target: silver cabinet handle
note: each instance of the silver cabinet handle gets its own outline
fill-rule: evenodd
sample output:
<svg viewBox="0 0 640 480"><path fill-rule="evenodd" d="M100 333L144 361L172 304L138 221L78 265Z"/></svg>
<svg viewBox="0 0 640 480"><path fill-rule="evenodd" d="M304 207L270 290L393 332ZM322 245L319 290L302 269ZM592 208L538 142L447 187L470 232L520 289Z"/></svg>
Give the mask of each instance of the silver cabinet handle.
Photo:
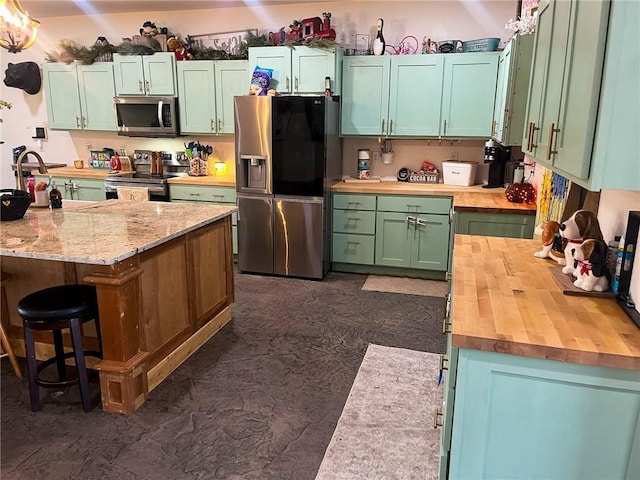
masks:
<svg viewBox="0 0 640 480"><path fill-rule="evenodd" d="M360 203L361 202L348 202L347 207L349 209L353 208L356 209ZM353 205L354 207L351 206Z"/></svg>
<svg viewBox="0 0 640 480"><path fill-rule="evenodd" d="M144 93L143 91L143 87L142 82L143 81L139 80L139 91L140 93Z"/></svg>
<svg viewBox="0 0 640 480"><path fill-rule="evenodd" d="M442 416L442 412L438 409L436 409L434 413L433 422L433 428L436 429L443 426L442 422L438 421L440 420Z"/></svg>
<svg viewBox="0 0 640 480"><path fill-rule="evenodd" d="M146 93L150 93L150 83L147 79L147 81L145 81L146 89Z"/></svg>
<svg viewBox="0 0 640 480"><path fill-rule="evenodd" d="M76 116L76 124L79 129L81 127L80 122L80 117Z"/></svg>
<svg viewBox="0 0 640 480"><path fill-rule="evenodd" d="M389 133L392 134L393 132L393 121L391 118L389 128Z"/></svg>
<svg viewBox="0 0 640 480"><path fill-rule="evenodd" d="M210 121L210 129L213 133L215 130L215 123L213 118L211 118Z"/></svg>
<svg viewBox="0 0 640 480"><path fill-rule="evenodd" d="M381 130L381 134L384 135L385 133L385 121L386 120L382 119Z"/></svg>
<svg viewBox="0 0 640 480"><path fill-rule="evenodd" d="M87 124L86 117L82 116L81 118L81 122L83 130L85 127L86 129Z"/></svg>
<svg viewBox="0 0 640 480"><path fill-rule="evenodd" d="M348 245L352 245L356 246L360 244L360 242L354 241L348 241L346 242Z"/></svg>
<svg viewBox="0 0 640 480"><path fill-rule="evenodd" d="M443 135L446 135L447 124L447 120L445 118L444 123L444 128Z"/></svg>
<svg viewBox="0 0 640 480"><path fill-rule="evenodd" d="M411 224L415 226L416 222L416 217L411 216L407 216L406 219L406 227L409 228L407 227Z"/></svg>
<svg viewBox="0 0 640 480"><path fill-rule="evenodd" d="M447 334L451 333L451 328L450 330L451 324L452 323L446 320L448 320L447 317L445 317L443 318L442 327L442 332L443 334Z"/></svg>
<svg viewBox="0 0 640 480"><path fill-rule="evenodd" d="M361 219L360 218L354 217L347 217L347 221L348 223L351 222L357 222Z"/></svg>
<svg viewBox="0 0 640 480"><path fill-rule="evenodd" d="M222 131L222 120L220 119L218 119L218 133L221 133Z"/></svg>
<svg viewBox="0 0 640 480"><path fill-rule="evenodd" d="M298 76L294 77L294 87L296 92L298 91L299 87L298 77L296 77Z"/></svg>
<svg viewBox="0 0 640 480"><path fill-rule="evenodd" d="M286 87L287 92L289 89L290 81L288 76L286 76L286 82L285 80Z"/></svg>
<svg viewBox="0 0 640 480"><path fill-rule="evenodd" d="M427 225L427 222L424 220L418 217L416 219L416 225L423 226Z"/></svg>

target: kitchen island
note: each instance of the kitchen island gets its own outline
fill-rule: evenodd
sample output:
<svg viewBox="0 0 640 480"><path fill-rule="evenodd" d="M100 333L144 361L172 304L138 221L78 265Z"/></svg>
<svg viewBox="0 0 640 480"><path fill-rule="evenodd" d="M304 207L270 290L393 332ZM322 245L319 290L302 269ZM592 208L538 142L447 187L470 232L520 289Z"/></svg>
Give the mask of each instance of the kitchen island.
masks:
<svg viewBox="0 0 640 480"><path fill-rule="evenodd" d="M15 307L21 297L36 290L60 284L87 283L97 287L104 358L93 366L99 373L103 409L110 412L130 414L143 404L148 393L231 319L231 304L234 299L233 264L231 237L231 214L237 209L233 206L199 205L110 200L80 207L56 210L30 208L22 220L3 222L0 234L0 255L2 259L2 271L11 274L13 280L6 286L7 318L10 341L17 354L24 356L21 321ZM50 358L54 348L46 335L36 336L36 356L40 359ZM91 323L85 327L85 346L95 348L97 339Z"/></svg>

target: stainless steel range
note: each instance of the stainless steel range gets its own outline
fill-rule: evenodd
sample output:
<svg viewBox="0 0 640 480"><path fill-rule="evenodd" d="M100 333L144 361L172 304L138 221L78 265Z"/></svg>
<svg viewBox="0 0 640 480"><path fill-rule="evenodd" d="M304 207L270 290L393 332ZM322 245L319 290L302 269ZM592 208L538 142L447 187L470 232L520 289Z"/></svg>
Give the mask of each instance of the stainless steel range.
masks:
<svg viewBox="0 0 640 480"><path fill-rule="evenodd" d="M134 150L132 165L134 171L132 175L108 175L105 180L105 191L107 200L117 198L117 187L143 187L148 188L150 201L170 201L168 179L175 177L186 175L189 169L188 160L184 152L159 152L148 150ZM161 160L161 167L153 160L158 158L158 154Z"/></svg>

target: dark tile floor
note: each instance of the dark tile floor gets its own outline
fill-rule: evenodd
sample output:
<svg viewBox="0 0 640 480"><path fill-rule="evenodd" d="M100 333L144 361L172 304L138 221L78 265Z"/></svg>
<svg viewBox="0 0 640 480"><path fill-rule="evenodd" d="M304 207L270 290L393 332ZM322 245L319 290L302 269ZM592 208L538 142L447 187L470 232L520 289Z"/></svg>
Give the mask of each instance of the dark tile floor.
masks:
<svg viewBox="0 0 640 480"><path fill-rule="evenodd" d="M444 352L445 340L440 330L443 313L443 298L362 291L365 275L331 273L321 282L295 279L236 274L236 298L232 321L150 394L146 403L131 417L105 413L99 407L88 413L83 413L75 387L61 392L42 390L43 410L30 413L27 384L14 378L8 362L2 361L1 392L1 456L0 471L2 479L254 479L302 480L314 478L369 343L439 353Z"/></svg>

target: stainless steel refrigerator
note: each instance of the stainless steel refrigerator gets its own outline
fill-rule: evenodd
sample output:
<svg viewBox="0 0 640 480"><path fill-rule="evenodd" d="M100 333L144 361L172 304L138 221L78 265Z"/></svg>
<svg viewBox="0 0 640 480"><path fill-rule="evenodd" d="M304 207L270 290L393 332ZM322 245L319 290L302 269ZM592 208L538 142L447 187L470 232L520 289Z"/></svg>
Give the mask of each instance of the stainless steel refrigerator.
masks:
<svg viewBox="0 0 640 480"><path fill-rule="evenodd" d="M342 155L339 134L339 102L331 97L321 96L239 96L234 98L235 118L235 143L238 213L238 268L242 272L282 275L318 279L322 279L329 269L331 251L331 185L341 178Z"/></svg>

